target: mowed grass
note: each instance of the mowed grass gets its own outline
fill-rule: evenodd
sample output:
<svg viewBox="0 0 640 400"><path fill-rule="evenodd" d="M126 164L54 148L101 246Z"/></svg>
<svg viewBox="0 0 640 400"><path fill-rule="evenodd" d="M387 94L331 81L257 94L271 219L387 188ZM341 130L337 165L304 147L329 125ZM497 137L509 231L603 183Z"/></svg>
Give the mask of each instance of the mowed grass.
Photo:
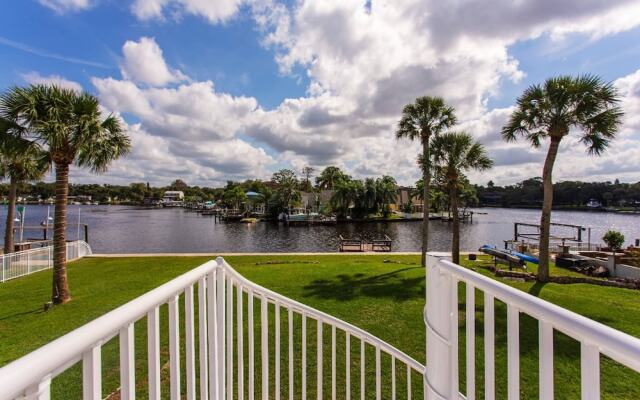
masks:
<svg viewBox="0 0 640 400"><path fill-rule="evenodd" d="M424 305L425 273L419 265L419 256L382 255L272 256L227 256L227 261L239 272L252 281L293 299L342 319L376 335L419 361L424 362L425 329L422 314ZM70 264L69 273L73 302L44 312L42 307L50 295L50 270L2 284L0 291L0 366L5 364L210 259L205 257L151 257L147 258L89 258ZM565 285L504 281L508 284L640 338L640 291L586 285ZM554 345L556 399L580 399L580 372L579 343L556 332ZM521 384L522 398L538 398L538 354L537 321L523 315L520 320ZM602 356L602 398L633 399L640 398L640 376ZM497 398L506 398L506 306L496 300L496 376ZM117 391L119 385L118 344L116 338L103 346L103 396ZM137 396L146 398L146 317L135 323ZM81 367L77 365L53 381L53 398L66 399L81 398ZM484 388L483 329L482 293L476 292L476 394L481 399ZM316 398L316 360L317 326L315 320L307 319L307 398ZM331 398L331 330L326 324L323 328L323 398ZM345 398L345 335L338 331L336 337L337 398ZM301 317L296 315L293 321L296 327L294 339L295 391L296 399L301 397ZM351 368L352 398L360 398L360 341L351 337ZM281 310L282 349L281 364L283 398L288 398L287 313ZM161 307L161 358L163 382L168 382L168 335L166 307ZM460 285L460 350L461 392L465 392L464 287ZM260 301L254 301L255 325L255 370L258 377L261 370L260 343ZM243 326L245 355L244 392L248 391L247 295L243 299ZM383 398L390 398L391 359L382 355ZM396 363L397 399L406 398L406 368ZM365 371L365 398L375 398L375 370L368 366ZM274 348L274 306L269 306L269 343L272 353ZM415 399L422 395L421 378L416 374L412 375L412 392ZM476 262L464 261L479 272L488 275L486 258ZM365 350L366 365L372 366L376 350L368 345ZM273 398L275 364L272 356L270 362L270 393ZM185 392L184 346L182 354L182 387ZM567 272L553 267L553 275ZM256 384L255 392L259 399L261 387ZM234 325L234 348L238 343ZM163 390L163 398L168 398L168 390Z"/></svg>

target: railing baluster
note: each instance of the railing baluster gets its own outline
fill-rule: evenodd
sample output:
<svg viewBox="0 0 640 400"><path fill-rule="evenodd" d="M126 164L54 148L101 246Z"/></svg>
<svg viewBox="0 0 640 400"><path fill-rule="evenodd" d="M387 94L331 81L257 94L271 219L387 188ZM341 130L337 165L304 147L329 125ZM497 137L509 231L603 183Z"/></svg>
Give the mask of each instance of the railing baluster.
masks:
<svg viewBox="0 0 640 400"><path fill-rule="evenodd" d="M485 364L485 400L495 400L495 337L494 314L494 295L484 292L484 342Z"/></svg>
<svg viewBox="0 0 640 400"><path fill-rule="evenodd" d="M275 377L275 398L280 400L280 359L281 355L280 342L280 306L278 302L275 302L275 337L274 341L275 349L275 369L274 373Z"/></svg>
<svg viewBox="0 0 640 400"><path fill-rule="evenodd" d="M169 344L170 382L170 388L171 400L179 400L181 391L180 388L180 345L179 322L179 305L178 296L176 295L168 301L169 315Z"/></svg>
<svg viewBox="0 0 640 400"><path fill-rule="evenodd" d="M216 322L217 328L217 357L218 391L218 399L223 399L225 395L225 372L226 368L225 347L225 305L226 301L225 292L225 285L226 279L224 269L220 268L217 271L217 288L216 292L217 298L217 318Z"/></svg>
<svg viewBox="0 0 640 400"><path fill-rule="evenodd" d="M323 322L318 319L317 322L317 386L317 399L322 400L323 394Z"/></svg>
<svg viewBox="0 0 640 400"><path fill-rule="evenodd" d="M227 352L226 356L227 362L226 370L227 380L227 399L233 399L233 371L234 373L233 364L233 293L233 282L231 278L227 278L227 308L226 312L227 342Z"/></svg>
<svg viewBox="0 0 640 400"><path fill-rule="evenodd" d="M101 345L96 345L83 354L83 400L102 400L101 369Z"/></svg>
<svg viewBox="0 0 640 400"><path fill-rule="evenodd" d="M407 365L407 399L410 400L411 400L412 395L412 391L411 374L412 373L411 369L409 365Z"/></svg>
<svg viewBox="0 0 640 400"><path fill-rule="evenodd" d="M237 400L243 400L244 394L244 365L243 332L243 289L241 285L238 285L236 289L237 291L237 366L237 379L238 383L237 396Z"/></svg>
<svg viewBox="0 0 640 400"><path fill-rule="evenodd" d="M159 308L155 306L147 315L147 326L148 348L148 374L149 400L160 400L161 392L160 369L160 347Z"/></svg>
<svg viewBox="0 0 640 400"><path fill-rule="evenodd" d="M392 385L391 389L392 393L392 400L396 400L396 371L395 360L396 362L395 356L391 355L391 369Z"/></svg>
<svg viewBox="0 0 640 400"><path fill-rule="evenodd" d="M38 383L26 389L26 399L31 400L50 400L50 394L51 376L48 376L44 378Z"/></svg>
<svg viewBox="0 0 640 400"><path fill-rule="evenodd" d="M465 324L466 334L466 396L467 400L475 400L475 391L476 387L475 380L475 287L471 284L467 282L466 285L466 305L465 316L466 320Z"/></svg>
<svg viewBox="0 0 640 400"><path fill-rule="evenodd" d="M249 361L249 380L248 385L249 393L249 400L254 400L255 393L255 362L254 327L254 298L252 289L249 289L248 296L248 341Z"/></svg>
<svg viewBox="0 0 640 400"><path fill-rule="evenodd" d="M459 374L458 351L459 342L458 341L459 317L458 308L458 279L451 275L450 288L450 300L451 304L450 307L451 312L450 317L450 339L451 343L450 362L451 373L450 392L453 396L459 394Z"/></svg>
<svg viewBox="0 0 640 400"><path fill-rule="evenodd" d="M303 312L302 317L302 331L301 335L302 347L301 351L302 353L302 368L301 381L302 399L306 399L307 378L307 374L306 372L307 368L306 361L306 349L307 345L306 334L306 316Z"/></svg>
<svg viewBox="0 0 640 400"><path fill-rule="evenodd" d="M208 399L208 371L207 358L208 354L207 349L207 321L206 317L207 313L206 290L206 278L204 277L198 281L198 323L199 333L198 337L199 341L199 351L200 385L200 399L204 400Z"/></svg>
<svg viewBox="0 0 640 400"><path fill-rule="evenodd" d="M361 400L364 400L365 398L366 389L365 384L365 343L364 338L361 338L360 341L360 377L360 388Z"/></svg>
<svg viewBox="0 0 640 400"><path fill-rule="evenodd" d="M351 396L351 362L350 358L351 354L350 343L350 333L345 330L345 396L346 400L350 400Z"/></svg>
<svg viewBox="0 0 640 400"><path fill-rule="evenodd" d="M195 399L196 382L195 375L195 349L194 318L194 297L193 284L185 290L185 341L186 377L187 399L191 400Z"/></svg>
<svg viewBox="0 0 640 400"><path fill-rule="evenodd" d="M582 400L600 400L600 355L598 347L583 341L581 344L581 396Z"/></svg>
<svg viewBox="0 0 640 400"><path fill-rule="evenodd" d="M509 304L507 306L507 330L508 362L507 366L508 376L508 400L517 400L520 396L520 380L519 327L519 310L515 307Z"/></svg>
<svg viewBox="0 0 640 400"><path fill-rule="evenodd" d="M331 369L332 367L331 374L331 396L332 400L336 400L336 329L335 325L331 325L331 335L332 333L331 340Z"/></svg>
<svg viewBox="0 0 640 400"><path fill-rule="evenodd" d="M380 347L376 346L375 360L376 376L376 400L381 400L381 356Z"/></svg>
<svg viewBox="0 0 640 400"><path fill-rule="evenodd" d="M294 375L293 344L293 311L290 307L288 310L288 349L289 379L289 383L288 387L289 395L289 400L293 400L294 396Z"/></svg>
<svg viewBox="0 0 640 400"><path fill-rule="evenodd" d="M131 323L121 329L119 333L120 357L120 384L121 382L120 397L123 400L131 400L135 399L135 370L134 347L134 327L133 323Z"/></svg>
<svg viewBox="0 0 640 400"><path fill-rule="evenodd" d="M262 393L262 400L268 400L269 394L269 363L268 340L268 305L267 298L263 295L261 299L261 351L262 373L261 381Z"/></svg>
<svg viewBox="0 0 640 400"><path fill-rule="evenodd" d="M539 391L541 399L552 399L554 395L553 368L553 328L551 324L545 321L539 320L539 334L540 338L539 349Z"/></svg>
<svg viewBox="0 0 640 400"><path fill-rule="evenodd" d="M208 347L209 353L208 357L209 383L209 399L214 400L218 397L217 366L217 357L218 353L217 336L217 314L216 277L217 268L207 275L207 291L208 315L207 319Z"/></svg>

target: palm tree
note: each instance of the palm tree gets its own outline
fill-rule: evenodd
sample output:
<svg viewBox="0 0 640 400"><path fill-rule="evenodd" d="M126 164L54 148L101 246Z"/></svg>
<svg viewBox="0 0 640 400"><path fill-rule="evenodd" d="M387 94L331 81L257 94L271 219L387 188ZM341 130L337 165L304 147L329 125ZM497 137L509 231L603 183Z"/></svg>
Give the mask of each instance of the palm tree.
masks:
<svg viewBox="0 0 640 400"><path fill-rule="evenodd" d="M460 242L459 237L459 227L458 202L459 198L458 189L463 172L473 170L482 171L491 168L493 161L487 156L486 151L483 145L473 139L471 135L465 132L447 132L435 137L432 143L432 158L434 167L440 171L448 186L453 222L452 245L452 261L457 264L459 263Z"/></svg>
<svg viewBox="0 0 640 400"><path fill-rule="evenodd" d="M103 119L97 98L92 95L50 85L35 85L25 88L13 88L0 98L0 111L14 121L23 121L28 128L23 137L46 149L48 158L54 163L56 179L56 194L54 224L54 262L52 299L55 304L65 303L71 299L66 270L66 235L68 188L69 172L71 164L87 168L96 173L105 172L110 163L128 153L130 149L130 140L124 131L120 119L112 114Z"/></svg>
<svg viewBox="0 0 640 400"><path fill-rule="evenodd" d="M456 124L455 108L446 105L443 99L439 97L424 96L416 99L415 103L406 105L403 110L396 134L397 138L407 138L411 140L420 140L423 148L421 157L426 161L422 167L424 184L423 191L422 260L422 265L426 268L426 252L428 251L429 201L430 171L429 146L429 142L432 136L436 136L445 130Z"/></svg>
<svg viewBox="0 0 640 400"><path fill-rule="evenodd" d="M530 142L533 147L538 148L543 140L548 138L550 142L543 170L543 202L540 225L539 260L538 281L547 282L549 278L549 245L551 212L553 199L552 173L561 140L573 131L579 132L579 139L587 148L588 155L601 155L615 136L624 114L617 105L620 99L616 90L611 83L607 83L597 76L585 75L580 77L562 76L548 79L544 84L531 86L518 98L516 108L507 124L502 128L502 136L507 141L514 141L520 135Z"/></svg>
<svg viewBox="0 0 640 400"><path fill-rule="evenodd" d="M337 184L349 180L349 176L344 173L340 168L333 166L329 166L324 169L316 179L316 185L321 189L333 190Z"/></svg>
<svg viewBox="0 0 640 400"><path fill-rule="evenodd" d="M384 219L388 217L390 213L390 209L389 205L394 204L397 200L397 183L393 177L384 175L383 177L376 180L376 201L380 208Z"/></svg>
<svg viewBox="0 0 640 400"><path fill-rule="evenodd" d="M337 216L340 218L346 217L350 209L357 215L354 216L359 217L361 213L365 208L364 202L365 196L364 197L365 188L361 180L346 180L338 183L335 187L335 191L330 200L331 205Z"/></svg>
<svg viewBox="0 0 640 400"><path fill-rule="evenodd" d="M24 129L23 127L4 118L0 117L0 178L8 178L10 182L9 185L9 190L4 247L4 253L7 254L14 251L13 236L13 229L18 185L23 182L41 179L49 167L49 161L44 152L29 141L20 136Z"/></svg>

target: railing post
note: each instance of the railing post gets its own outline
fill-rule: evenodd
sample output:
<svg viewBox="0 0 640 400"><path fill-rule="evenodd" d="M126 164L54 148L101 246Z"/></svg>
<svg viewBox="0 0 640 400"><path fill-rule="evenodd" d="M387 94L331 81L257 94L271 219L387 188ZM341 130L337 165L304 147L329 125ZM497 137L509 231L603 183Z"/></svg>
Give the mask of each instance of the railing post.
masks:
<svg viewBox="0 0 640 400"><path fill-rule="evenodd" d="M216 313L217 343L217 370L218 376L217 380L218 384L218 399L224 399L225 395L226 358L225 357L225 292L225 271L223 267L224 260L220 256L217 260L218 265L217 272L216 304L217 308Z"/></svg>
<svg viewBox="0 0 640 400"><path fill-rule="evenodd" d="M452 287L450 274L443 273L438 266L439 258L432 255L427 254L427 303L425 309L424 318L426 326L426 358L433 361L427 363L424 379L424 390L426 399L430 400L451 399L456 398L457 394L451 393L452 372L451 323L452 305L450 291Z"/></svg>

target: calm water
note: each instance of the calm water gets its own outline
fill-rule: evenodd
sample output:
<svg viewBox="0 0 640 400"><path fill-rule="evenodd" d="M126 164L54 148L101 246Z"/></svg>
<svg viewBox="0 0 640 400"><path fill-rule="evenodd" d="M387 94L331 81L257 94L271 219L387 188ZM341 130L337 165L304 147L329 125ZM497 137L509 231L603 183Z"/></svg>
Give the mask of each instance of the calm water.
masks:
<svg viewBox="0 0 640 400"><path fill-rule="evenodd" d="M147 209L124 206L69 206L69 239L77 238L78 209L80 209L80 221L89 225L89 241L95 253L209 252L325 252L338 250L338 235L349 237L376 238L386 234L392 238L394 251L420 251L420 222L371 223L341 224L336 226L288 227L281 224L261 222L254 224L230 223L214 223L214 218L179 209ZM473 250L484 244L501 245L503 240L512 239L514 221L538 223L540 212L536 210L490 208L478 210L488 215L474 215L474 222L461 224L461 249ZM605 230L614 229L623 232L629 245L635 238L640 238L640 215L627 215L592 212L556 211L553 215L554 222L580 225L592 228L592 241L599 242ZM433 220L430 226L431 238L430 250L443 251L450 249L451 224ZM48 207L28 205L25 225L35 226L45 219ZM4 236L4 226L6 207L1 207L0 214L2 228L0 235ZM41 232L26 232L25 236L40 236Z"/></svg>

